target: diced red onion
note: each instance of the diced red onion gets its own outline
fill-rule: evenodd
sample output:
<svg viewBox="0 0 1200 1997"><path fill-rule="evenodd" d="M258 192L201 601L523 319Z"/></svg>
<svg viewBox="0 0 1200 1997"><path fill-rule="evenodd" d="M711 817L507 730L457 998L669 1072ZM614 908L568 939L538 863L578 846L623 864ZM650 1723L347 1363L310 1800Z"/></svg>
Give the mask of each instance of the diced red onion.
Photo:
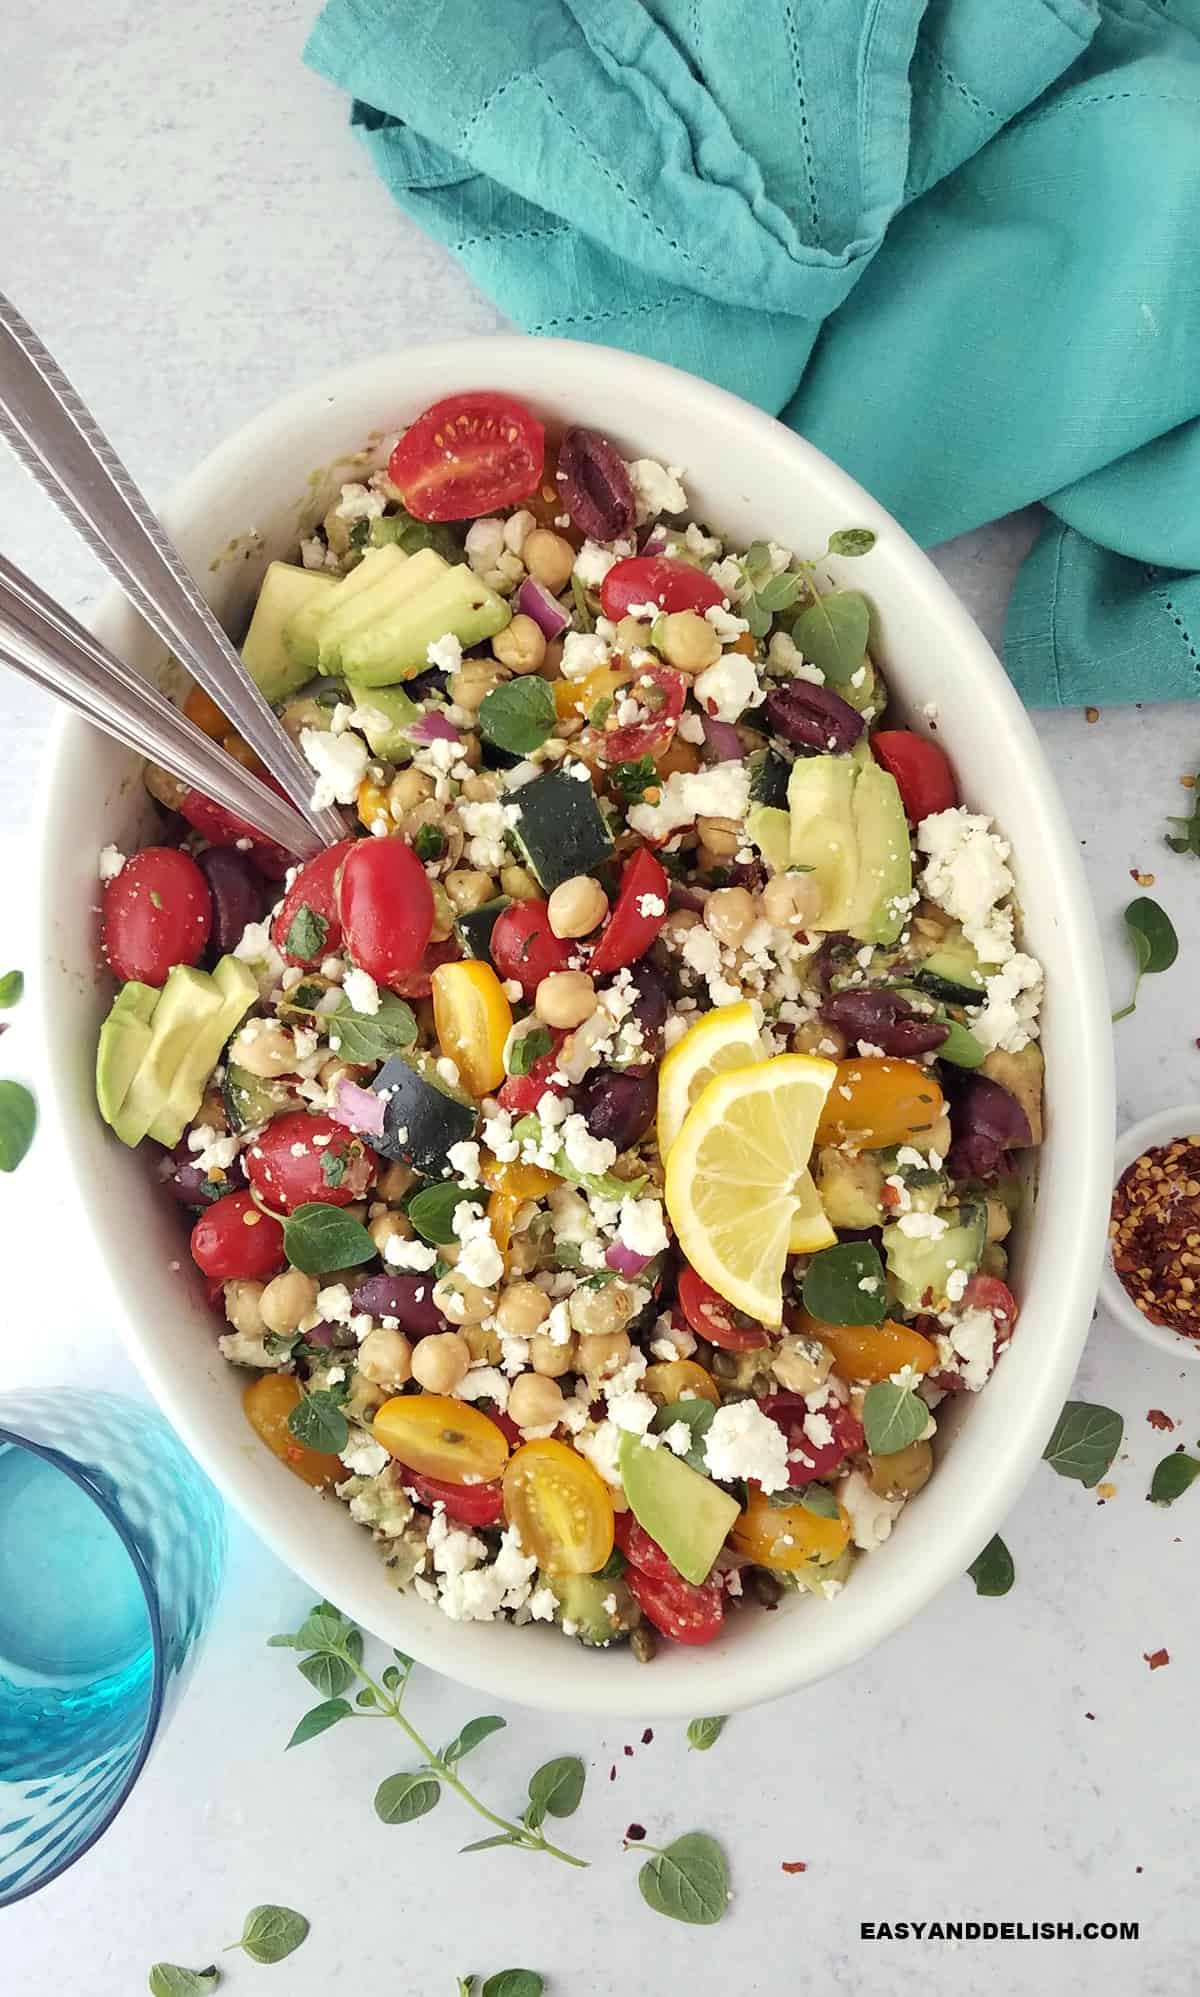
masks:
<svg viewBox="0 0 1200 1997"><path fill-rule="evenodd" d="M642 1273L653 1258L642 1254L618 1240L611 1244L606 1253L606 1264L609 1269L626 1278L635 1278Z"/></svg>
<svg viewBox="0 0 1200 1997"><path fill-rule="evenodd" d="M383 1135L386 1104L383 1097L371 1090L362 1088L345 1077L338 1081L335 1093L335 1105L328 1111L333 1120L357 1133L379 1136Z"/></svg>
<svg viewBox="0 0 1200 1997"><path fill-rule="evenodd" d="M547 588L532 576L526 576L517 594L517 607L519 612L532 618L548 641L555 639L569 626L570 618Z"/></svg>
<svg viewBox="0 0 1200 1997"><path fill-rule="evenodd" d="M742 760L745 754L734 724L705 715L703 721L707 742L718 762Z"/></svg>
<svg viewBox="0 0 1200 1997"><path fill-rule="evenodd" d="M460 734L442 710L429 709L406 731L410 740L424 745L436 740L461 741Z"/></svg>
<svg viewBox="0 0 1200 1997"><path fill-rule="evenodd" d="M644 555L657 555L665 553L669 544L669 535L667 530L661 523L657 523L649 531L642 542L639 552Z"/></svg>

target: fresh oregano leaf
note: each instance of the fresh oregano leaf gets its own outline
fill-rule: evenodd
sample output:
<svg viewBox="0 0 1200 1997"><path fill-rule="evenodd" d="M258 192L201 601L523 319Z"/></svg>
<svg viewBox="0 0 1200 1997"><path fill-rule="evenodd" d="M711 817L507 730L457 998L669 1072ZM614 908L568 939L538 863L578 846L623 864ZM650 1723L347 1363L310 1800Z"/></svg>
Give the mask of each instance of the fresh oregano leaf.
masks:
<svg viewBox="0 0 1200 1997"><path fill-rule="evenodd" d="M285 1906L266 1904L253 1908L247 1917L240 1942L231 1946L239 1947L254 1961L261 1964L274 1964L288 1957L305 1941L311 1926L303 1915Z"/></svg>
<svg viewBox="0 0 1200 1997"><path fill-rule="evenodd" d="M642 1897L653 1910L681 1922L699 1925L716 1924L727 1911L729 1892L728 1870L723 1852L714 1839L704 1832L691 1832L680 1837L648 1859L639 1871L638 1880Z"/></svg>
<svg viewBox="0 0 1200 1997"><path fill-rule="evenodd" d="M717 1411L708 1399L698 1398L668 1404L659 1410L652 1423L654 1433L663 1434L677 1422L683 1422L691 1432L691 1444L683 1460L692 1468L704 1475L708 1474L704 1453L704 1438Z"/></svg>
<svg viewBox="0 0 1200 1997"><path fill-rule="evenodd" d="M0 1171L13 1172L27 1154L33 1138L37 1118L36 1105L32 1094L24 1085L8 1080L0 1081Z"/></svg>
<svg viewBox="0 0 1200 1997"><path fill-rule="evenodd" d="M986 1597L1000 1597L1009 1593L1015 1578L1015 1569L1011 1553L1000 1536L995 1534L967 1570L975 1585L977 1594Z"/></svg>
<svg viewBox="0 0 1200 1997"><path fill-rule="evenodd" d="M713 1716L694 1719L687 1724L687 1738L689 1747L698 1751L706 1751L714 1745L720 1736L727 1722L726 1716Z"/></svg>
<svg viewBox="0 0 1200 1997"><path fill-rule="evenodd" d="M482 1988L481 1997L541 1997L545 1987L543 1977L535 1972L520 1968L504 1970L493 1975L486 1980Z"/></svg>
<svg viewBox="0 0 1200 1997"><path fill-rule="evenodd" d="M657 766L648 754L640 758L615 764L607 772L607 779L610 786L620 797L627 806L642 802L648 789L657 787L659 780Z"/></svg>
<svg viewBox="0 0 1200 1997"><path fill-rule="evenodd" d="M549 683L538 674L517 678L494 688L486 694L478 710L479 729L484 739L513 754L527 756L540 747L553 732L556 720L554 695Z"/></svg>
<svg viewBox="0 0 1200 1997"><path fill-rule="evenodd" d="M345 1699L336 1697L327 1700L309 1710L297 1725L287 1744L288 1749L303 1744L319 1735L351 1714L353 1709Z"/></svg>
<svg viewBox="0 0 1200 1997"><path fill-rule="evenodd" d="M0 976L0 1009L10 1009L16 1006L22 997L24 988L24 975L20 970L14 969Z"/></svg>
<svg viewBox="0 0 1200 1997"><path fill-rule="evenodd" d="M1162 972L1171 967L1178 954L1178 938L1170 918L1162 907L1148 897L1142 896L1131 901L1124 911L1124 919L1137 966L1133 992L1127 1005L1112 1014L1114 1023L1128 1016L1135 1010L1141 981L1144 975Z"/></svg>
<svg viewBox="0 0 1200 1997"><path fill-rule="evenodd" d="M296 959L311 960L323 952L329 928L328 920L306 904L302 904L293 919L286 936L284 945L285 953Z"/></svg>
<svg viewBox="0 0 1200 1997"><path fill-rule="evenodd" d="M799 1501L802 1506L817 1516L828 1518L837 1518L839 1514L838 1502L832 1490L826 1485L814 1481L803 1488L799 1495ZM790 1491L791 1501L795 1502L796 1492Z"/></svg>
<svg viewBox="0 0 1200 1997"><path fill-rule="evenodd" d="M514 1844L518 1841L511 1832L491 1835L460 1848L460 1854L464 1855L476 1852Z"/></svg>
<svg viewBox="0 0 1200 1997"><path fill-rule="evenodd" d="M377 1703L375 1691L370 1687L363 1687L356 1695L355 1704L360 1707L374 1707Z"/></svg>
<svg viewBox="0 0 1200 1997"><path fill-rule="evenodd" d="M411 1823L432 1811L441 1798L441 1786L438 1780L427 1772L397 1774L388 1778L379 1786L374 1799L375 1813L387 1825Z"/></svg>
<svg viewBox="0 0 1200 1997"><path fill-rule="evenodd" d="M903 1450L919 1439L929 1424L930 1412L926 1403L909 1388L885 1379L867 1388L862 1407L862 1418L868 1449L873 1455L887 1455Z"/></svg>
<svg viewBox="0 0 1200 1997"><path fill-rule="evenodd" d="M433 861L439 858L445 850L446 841L444 833L440 827L430 823L424 823L418 827L412 842L415 855L424 863Z"/></svg>
<svg viewBox="0 0 1200 1997"><path fill-rule="evenodd" d="M157 1963L150 1969L148 1983L151 1997L201 1997L217 1989L222 1979L220 1970L214 1964L203 1970L194 1970L167 1963Z"/></svg>
<svg viewBox="0 0 1200 1997"><path fill-rule="evenodd" d="M346 1445L349 1438L349 1424L333 1394L325 1389L304 1395L287 1417L289 1432L302 1444L321 1453L338 1454Z"/></svg>
<svg viewBox="0 0 1200 1997"><path fill-rule="evenodd" d="M492 1715L477 1718L467 1723L458 1734L442 1751L441 1759L450 1765L455 1764L492 1734L505 1728L507 1722L499 1716Z"/></svg>
<svg viewBox="0 0 1200 1997"><path fill-rule="evenodd" d="M572 620L572 628L585 633L591 633L595 627L595 621L587 600L586 588L579 576L571 574L571 588L574 605Z"/></svg>
<svg viewBox="0 0 1200 1997"><path fill-rule="evenodd" d="M819 668L831 686L847 683L863 663L869 638L870 614L866 599L859 592L835 591L818 597L797 618L792 628L792 638L806 662Z"/></svg>
<svg viewBox="0 0 1200 1997"><path fill-rule="evenodd" d="M804 576L786 571L769 578L756 593L757 602L762 609L774 614L792 605L807 586Z"/></svg>
<svg viewBox="0 0 1200 1997"><path fill-rule="evenodd" d="M1164 1457L1156 1466L1151 1479L1149 1498L1152 1503L1167 1506L1176 1501L1200 1474L1200 1460L1180 1451Z"/></svg>
<svg viewBox="0 0 1200 1997"><path fill-rule="evenodd" d="M354 1674L350 1665L342 1658L330 1652L322 1652L306 1658L300 1661L298 1668L307 1681L327 1700L335 1699L346 1690L352 1682Z"/></svg>
<svg viewBox="0 0 1200 1997"><path fill-rule="evenodd" d="M352 1628L339 1610L329 1602L323 1602L310 1611L296 1636L296 1647L314 1651L332 1647L338 1648L347 1647Z"/></svg>
<svg viewBox="0 0 1200 1997"><path fill-rule="evenodd" d="M803 1283L803 1302L811 1316L826 1324L873 1325L883 1322L888 1308L883 1266L877 1249L870 1242L843 1242L815 1254L810 1261Z"/></svg>
<svg viewBox="0 0 1200 1997"><path fill-rule="evenodd" d="M539 1767L529 1779L528 1792L531 1803L544 1814L563 1819L571 1816L579 1806L585 1783L585 1769L582 1760L574 1756L555 1758Z"/></svg>
<svg viewBox="0 0 1200 1997"><path fill-rule="evenodd" d="M464 1977L458 1977L457 1982L457 1997L473 1997L476 1978L472 1973Z"/></svg>
<svg viewBox="0 0 1200 1997"><path fill-rule="evenodd" d="M827 553L844 556L861 556L869 552L874 546L877 538L873 530L861 528L851 528L836 531L830 535L827 545Z"/></svg>
<svg viewBox="0 0 1200 1997"><path fill-rule="evenodd" d="M538 1026L525 1033L522 1037L514 1041L509 1048L507 1066L510 1075L525 1076L529 1074L535 1062L551 1051L553 1044L552 1036L546 1028Z"/></svg>
<svg viewBox="0 0 1200 1997"><path fill-rule="evenodd" d="M1123 1434L1123 1419L1117 1412L1100 1405L1070 1400L1066 1403L1044 1452L1044 1458L1058 1474L1080 1481L1086 1488L1093 1488L1107 1472L1120 1446Z"/></svg>
<svg viewBox="0 0 1200 1997"><path fill-rule="evenodd" d="M380 993L378 1010L370 1015L356 1011L345 996L327 1019L331 1048L346 1062L353 1065L369 1065L380 1062L412 1045L417 1037L416 1020L409 1005L394 993Z"/></svg>
<svg viewBox="0 0 1200 1997"><path fill-rule="evenodd" d="M320 1154L320 1165L322 1177L325 1184L334 1189L339 1188L345 1176L348 1159L346 1153L327 1149Z"/></svg>
<svg viewBox="0 0 1200 1997"><path fill-rule="evenodd" d="M311 1276L352 1267L372 1259L377 1253L376 1245L365 1227L350 1215L325 1201L301 1204L286 1220L284 1226L284 1248L289 1264Z"/></svg>
<svg viewBox="0 0 1200 1997"><path fill-rule="evenodd" d="M408 1201L407 1214L413 1226L425 1241L433 1245L449 1244L455 1240L452 1222L455 1210L464 1201L479 1200L481 1196L477 1188L465 1189L453 1180L425 1186Z"/></svg>

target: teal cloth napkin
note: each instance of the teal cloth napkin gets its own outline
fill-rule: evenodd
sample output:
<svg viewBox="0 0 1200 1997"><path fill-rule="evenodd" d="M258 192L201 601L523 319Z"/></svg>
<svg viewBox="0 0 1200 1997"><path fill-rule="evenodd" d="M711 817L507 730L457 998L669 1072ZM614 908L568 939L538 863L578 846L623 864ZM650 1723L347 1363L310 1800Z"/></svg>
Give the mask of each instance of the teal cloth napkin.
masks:
<svg viewBox="0 0 1200 1997"><path fill-rule="evenodd" d="M1031 705L1164 699L1200 692L1200 0L601 0L328 0L305 58L355 97L353 119L393 195L523 328L634 348L704 376L772 411L850 470L926 545L1039 499L1049 508L1045 529L1017 581L1005 636L1008 670Z"/></svg>

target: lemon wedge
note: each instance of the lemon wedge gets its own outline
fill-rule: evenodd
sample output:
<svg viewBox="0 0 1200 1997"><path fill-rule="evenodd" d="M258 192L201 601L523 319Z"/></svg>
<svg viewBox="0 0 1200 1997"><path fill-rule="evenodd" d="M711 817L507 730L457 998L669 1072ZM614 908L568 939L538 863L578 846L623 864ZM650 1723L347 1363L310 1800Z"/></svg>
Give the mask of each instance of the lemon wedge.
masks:
<svg viewBox="0 0 1200 1997"><path fill-rule="evenodd" d="M697 1272L734 1306L769 1326L782 1323L782 1280L819 1118L837 1069L834 1063L810 1055L786 1054L720 1073L707 1083L688 1112L667 1158L665 1195L668 1213L684 1254Z"/></svg>
<svg viewBox="0 0 1200 1997"><path fill-rule="evenodd" d="M809 1170L805 1170L796 1186L796 1205L788 1242L788 1254L811 1254L835 1244L838 1238L825 1213L818 1190Z"/></svg>

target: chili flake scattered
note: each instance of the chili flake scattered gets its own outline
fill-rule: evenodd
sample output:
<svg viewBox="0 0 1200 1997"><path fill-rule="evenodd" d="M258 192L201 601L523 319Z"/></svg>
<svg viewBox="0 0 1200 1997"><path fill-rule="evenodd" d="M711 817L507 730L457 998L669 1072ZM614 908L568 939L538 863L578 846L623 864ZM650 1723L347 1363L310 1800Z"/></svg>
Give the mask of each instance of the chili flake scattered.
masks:
<svg viewBox="0 0 1200 1997"><path fill-rule="evenodd" d="M801 1874L807 1870L807 1863L798 1861L786 1862L781 1862L781 1870L787 1874Z"/></svg>
<svg viewBox="0 0 1200 1997"><path fill-rule="evenodd" d="M1155 1408L1148 1411L1146 1417L1148 1423L1157 1430L1168 1432L1172 1432L1176 1425L1173 1419L1163 1411Z"/></svg>
<svg viewBox="0 0 1200 1997"><path fill-rule="evenodd" d="M1152 872L1147 872L1134 868L1129 868L1130 876L1136 883L1145 888L1153 887L1156 883L1156 875Z"/></svg>
<svg viewBox="0 0 1200 1997"><path fill-rule="evenodd" d="M1113 1265L1131 1299L1151 1322L1168 1326L1185 1336L1200 1337L1200 1137L1190 1136L1145 1151L1126 1169L1114 1193L1109 1230Z"/></svg>
<svg viewBox="0 0 1200 1997"><path fill-rule="evenodd" d="M1144 1660L1152 1671L1170 1663L1169 1653L1166 1648L1161 1648L1151 1653L1143 1653Z"/></svg>
<svg viewBox="0 0 1200 1997"><path fill-rule="evenodd" d="M1100 710L1095 707L1089 706L1085 708L1085 719L1090 724L1096 723L1100 717Z"/></svg>

